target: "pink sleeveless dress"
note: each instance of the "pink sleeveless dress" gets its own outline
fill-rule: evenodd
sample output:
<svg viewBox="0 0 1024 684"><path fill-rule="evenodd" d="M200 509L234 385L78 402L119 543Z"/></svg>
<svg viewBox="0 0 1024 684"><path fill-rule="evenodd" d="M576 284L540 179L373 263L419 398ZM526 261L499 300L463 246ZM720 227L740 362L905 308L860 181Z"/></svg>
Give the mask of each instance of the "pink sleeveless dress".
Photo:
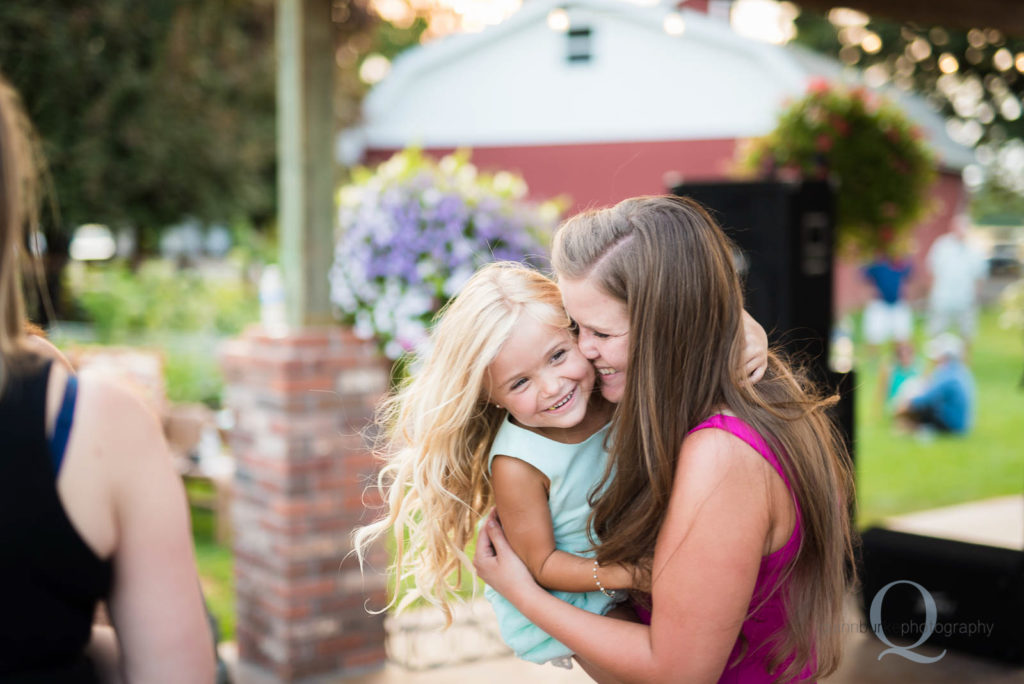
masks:
<svg viewBox="0 0 1024 684"><path fill-rule="evenodd" d="M762 558L750 605L752 612L741 626L741 633L746 641L746 652L741 660L735 661L742 649L741 639L737 639L727 665L719 680L719 684L768 684L778 679L767 671L772 637L786 624L787 616L784 600L784 585L776 587L777 580L799 549L802 534L801 513L797 505L795 526L792 535L783 547ZM689 432L711 428L724 430L740 438L765 458L782 478L788 489L792 488L781 467L776 456L761 436L739 418L716 413ZM812 667L808 665L795 680L799 682L811 682ZM650 612L636 605L637 615L646 623L650 624ZM779 672L783 671L790 661L784 660Z"/></svg>

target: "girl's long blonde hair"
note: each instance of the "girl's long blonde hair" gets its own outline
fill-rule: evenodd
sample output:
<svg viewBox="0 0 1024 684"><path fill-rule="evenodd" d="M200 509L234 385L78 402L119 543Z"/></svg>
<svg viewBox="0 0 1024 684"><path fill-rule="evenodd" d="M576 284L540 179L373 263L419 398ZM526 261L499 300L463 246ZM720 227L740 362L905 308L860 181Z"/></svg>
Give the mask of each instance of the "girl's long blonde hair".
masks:
<svg viewBox="0 0 1024 684"><path fill-rule="evenodd" d="M450 625L452 599L456 597L464 569L472 573L472 562L464 550L475 536L478 523L493 503L488 462L489 449L507 413L488 402L485 386L489 368L515 327L529 321L566 329L569 325L557 285L543 274L517 263L499 262L482 267L468 282L459 295L438 314L431 337L432 349L410 365L415 370L378 409L377 422L382 429L378 453L384 462L376 482L387 511L381 519L354 532L354 547L362 565L372 542L389 530L395 547L392 567L395 592L386 606L402 609L420 597L443 610ZM397 594L404 588L404 597L397 602Z"/></svg>
<svg viewBox="0 0 1024 684"><path fill-rule="evenodd" d="M568 220L555 235L552 260L559 277L590 279L610 296L624 303L629 314L629 353L624 396L617 408L610 435L611 459L593 504L592 523L600 542L596 556L602 563L625 562L649 567L672 492L678 456L686 433L724 404L756 430L773 448L792 488L802 520L802 540L795 558L786 571L787 582L780 586L787 609L787 623L773 639L769 665L782 681L792 680L809 663L818 679L836 670L841 654L842 600L852 580L852 536L849 507L853 500L853 481L846 447L827 411L836 399L822 396L812 383L773 352L764 378L753 386L735 372L741 367L743 298L729 239L698 203L678 197L643 197L626 200L609 209L581 214Z"/></svg>

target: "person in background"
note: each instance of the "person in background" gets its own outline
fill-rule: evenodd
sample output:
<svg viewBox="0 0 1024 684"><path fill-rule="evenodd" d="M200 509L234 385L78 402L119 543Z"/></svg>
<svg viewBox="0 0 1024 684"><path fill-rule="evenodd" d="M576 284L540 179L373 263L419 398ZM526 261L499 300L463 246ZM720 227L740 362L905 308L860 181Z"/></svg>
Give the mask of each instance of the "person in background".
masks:
<svg viewBox="0 0 1024 684"><path fill-rule="evenodd" d="M929 300L928 336L933 338L946 331L955 331L968 347L976 332L977 302L980 285L987 274L987 266L983 254L968 243L966 237L969 219L965 212L960 212L954 217L951 231L937 238L928 252L926 263L932 279Z"/></svg>
<svg viewBox="0 0 1024 684"><path fill-rule="evenodd" d="M973 425L975 397L975 389L972 375L963 362L964 345L961 339L952 333L944 333L928 343L927 356L936 363L920 394L903 400L897 410L897 416L908 428L940 431L944 433L966 434Z"/></svg>
<svg viewBox="0 0 1024 684"><path fill-rule="evenodd" d="M912 311L904 296L904 287L912 272L912 266L908 259L898 259L880 252L876 259L862 269L862 274L872 285L875 291L873 298L865 307L863 324L865 340L873 349L877 349L891 340L898 344L910 340L913 330L913 322Z"/></svg>
<svg viewBox="0 0 1024 684"><path fill-rule="evenodd" d="M889 413L894 412L897 407L901 405L903 399L914 396L921 391L922 383L922 368L912 341L908 340L896 344L891 359L885 362L880 369L879 380L881 399L880 405L885 407Z"/></svg>
<svg viewBox="0 0 1024 684"><path fill-rule="evenodd" d="M0 589L5 617L0 626L0 681L25 683L162 682L212 682L215 656L198 584L184 490L172 464L158 419L133 394L97 374L87 372L76 378L40 339L26 334L21 261L28 258L24 234L37 218L36 190L37 145L14 88L0 75L0 446L0 538L5 542L0 557ZM94 611L99 600L107 601L114 630L93 627Z"/></svg>

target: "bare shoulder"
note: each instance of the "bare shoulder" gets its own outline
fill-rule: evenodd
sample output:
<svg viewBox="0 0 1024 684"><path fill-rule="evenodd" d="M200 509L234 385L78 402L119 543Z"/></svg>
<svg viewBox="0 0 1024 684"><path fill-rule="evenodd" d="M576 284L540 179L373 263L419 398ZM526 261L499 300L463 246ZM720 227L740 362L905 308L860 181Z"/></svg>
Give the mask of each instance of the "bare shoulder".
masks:
<svg viewBox="0 0 1024 684"><path fill-rule="evenodd" d="M762 539L764 554L776 550L784 545L792 533L796 515L795 505L784 481L765 457L739 437L725 430L709 428L700 430L687 437L682 447L673 486L673 501L670 505L670 516L693 517L703 508L711 509L721 504L732 519L742 520L752 534Z"/></svg>
<svg viewBox="0 0 1024 684"><path fill-rule="evenodd" d="M491 464L492 477L497 487L509 491L514 491L520 487L534 485L538 483L547 488L549 484L549 478L532 464L513 456L503 455L496 455Z"/></svg>
<svg viewBox="0 0 1024 684"><path fill-rule="evenodd" d="M705 428L688 435L682 445L678 462L676 477L677 486L681 482L715 482L727 479L745 479L754 477L760 480L766 475L774 471L764 457L742 439L725 430L713 428Z"/></svg>
<svg viewBox="0 0 1024 684"><path fill-rule="evenodd" d="M667 520L675 520L686 527L699 516L705 516L712 511L721 510L730 519L739 516L759 530L767 530L770 519L772 467L759 453L740 438L724 430L708 428L692 433L684 440L677 465Z"/></svg>
<svg viewBox="0 0 1024 684"><path fill-rule="evenodd" d="M79 375L79 394L82 410L106 414L111 422L121 426L130 419L143 422L149 425L158 425L159 421L155 413L149 408L135 389L114 375L101 370L84 369Z"/></svg>
<svg viewBox="0 0 1024 684"><path fill-rule="evenodd" d="M499 472L513 476L520 476L528 474L534 474L542 476L541 471L531 464L526 461L514 456L504 455L499 455L494 456L491 465L492 472L496 474Z"/></svg>
<svg viewBox="0 0 1024 684"><path fill-rule="evenodd" d="M90 401L101 402L108 408L122 408L132 410L146 410L145 405L136 391L126 382L115 374L105 370L89 368L84 368L78 375L80 384L84 391L89 391Z"/></svg>
<svg viewBox="0 0 1024 684"><path fill-rule="evenodd" d="M167 455L167 450L159 418L146 404L135 390L119 379L104 371L85 369L79 375L75 422L84 443L92 446L108 459L118 461L129 461L143 459L150 454Z"/></svg>

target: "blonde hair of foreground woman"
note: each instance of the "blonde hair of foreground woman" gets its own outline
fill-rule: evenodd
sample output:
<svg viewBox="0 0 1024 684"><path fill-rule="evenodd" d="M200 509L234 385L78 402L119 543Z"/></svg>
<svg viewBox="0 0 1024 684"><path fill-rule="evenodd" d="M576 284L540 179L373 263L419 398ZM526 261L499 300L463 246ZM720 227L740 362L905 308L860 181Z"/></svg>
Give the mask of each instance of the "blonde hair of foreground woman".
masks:
<svg viewBox="0 0 1024 684"><path fill-rule="evenodd" d="M106 629L95 628L88 652L107 679L152 682L213 682L214 660L212 641L196 574L187 506L179 475L175 472L159 421L134 395L94 374L84 373L80 380L71 433L56 485L63 509L86 545L100 558L112 561L114 578L107 604L117 638ZM34 357L25 333L25 310L21 288L22 262L27 256L25 226L35 227L37 215L37 172L40 160L33 132L14 88L0 75L0 397L9 374L29 364ZM52 365L47 388L47 428L52 431L68 376L62 363ZM4 620L18 619L8 613Z"/></svg>

